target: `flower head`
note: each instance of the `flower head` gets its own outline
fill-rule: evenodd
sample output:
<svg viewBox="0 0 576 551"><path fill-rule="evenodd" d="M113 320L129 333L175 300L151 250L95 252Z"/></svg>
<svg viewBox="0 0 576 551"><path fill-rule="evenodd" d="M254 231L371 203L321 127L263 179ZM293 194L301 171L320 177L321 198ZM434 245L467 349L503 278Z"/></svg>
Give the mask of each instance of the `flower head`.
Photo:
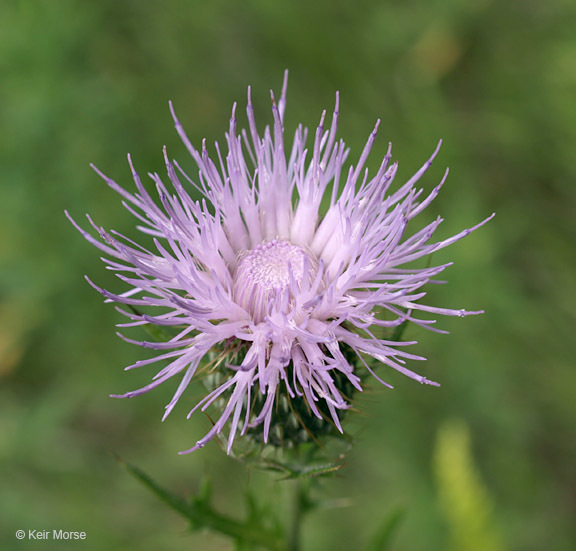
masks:
<svg viewBox="0 0 576 551"><path fill-rule="evenodd" d="M168 415L206 358L218 376L215 384L191 412L222 403L220 415L210 431L189 452L203 446L229 424L228 452L238 431L243 434L261 424L263 441L268 441L275 403L284 398L304 405L312 417L328 417L341 432L338 412L350 406L343 388L362 390L362 372L368 372L389 387L374 371L373 359L422 383L438 385L406 368L406 360L423 360L405 349L414 342L395 342L390 336L395 328L408 321L433 331L433 320L420 319L419 313L461 316L479 313L424 305L422 287L450 264L416 268L414 262L459 240L491 218L440 242L432 240L441 218L407 237L407 224L435 198L446 178L426 197L414 186L436 157L440 144L426 163L398 190L389 192L398 166L391 162L390 146L377 172L370 176L365 164L376 137L379 120L355 166L347 166L348 148L337 138L338 94L332 120L326 130L324 111L308 151L307 130L299 126L287 151L283 126L287 77L277 104L272 93L273 126L258 132L249 91L247 109L249 131L238 132L234 105L224 153L217 145L215 161L209 155L204 142L200 151L193 147L171 107L177 130L199 170L192 178L164 152L169 188L158 174L151 174L160 200L152 198L128 158L137 190L133 195L96 169L109 186L123 197L125 207L142 222L138 229L152 237L153 247L146 248L115 232L107 232L89 220L101 239L95 238L72 221L86 239L107 254L106 263L130 289L119 295L91 284L110 301L130 306L121 312L131 320L121 326L155 325L173 328L175 334L164 342L127 341L162 352L153 358L141 361L126 369L168 360L149 385L120 397L140 396L178 374L182 380L164 413ZM193 187L202 198L195 201L188 192Z"/></svg>

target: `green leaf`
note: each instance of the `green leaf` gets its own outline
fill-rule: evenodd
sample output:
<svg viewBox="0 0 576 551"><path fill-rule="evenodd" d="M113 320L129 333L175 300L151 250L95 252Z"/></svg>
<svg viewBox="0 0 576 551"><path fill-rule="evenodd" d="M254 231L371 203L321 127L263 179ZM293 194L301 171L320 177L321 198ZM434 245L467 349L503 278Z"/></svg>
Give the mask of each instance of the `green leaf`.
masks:
<svg viewBox="0 0 576 551"><path fill-rule="evenodd" d="M465 549L469 551L502 551L506 548L501 534L495 521L493 500L487 487L483 481L479 470L475 464L472 449L469 428L462 420L446 421L440 428L438 433L435 454L435 470L443 513L452 534L452 549L457 550Z"/></svg>
<svg viewBox="0 0 576 551"><path fill-rule="evenodd" d="M138 468L128 463L118 456L117 459L124 468L133 476L145 485L150 490L154 493L165 503L185 517L190 518L191 506L183 499L170 493L162 488L151 479L148 475Z"/></svg>
<svg viewBox="0 0 576 551"><path fill-rule="evenodd" d="M284 463L279 461L263 461L257 465L266 470L270 470L279 472L285 475L281 478L285 480L292 479L297 479L316 478L330 476L343 467L344 463L331 462L307 464Z"/></svg>
<svg viewBox="0 0 576 551"><path fill-rule="evenodd" d="M397 531L401 521L405 515L405 510L402 508L398 508L389 513L371 541L367 546L366 551L388 551L392 549L391 542Z"/></svg>
<svg viewBox="0 0 576 551"><path fill-rule="evenodd" d="M215 511L210 503L210 495L209 484L204 483L201 492L189 502L171 493L160 486L149 476L138 468L118 458L119 461L129 473L142 483L165 503L188 520L193 530L206 529L214 531L230 537L236 541L238 549L253 549L255 545L274 551L284 551L285 547L284 539L278 530L271 530L262 524L263 518L257 519L250 518L245 522L230 518Z"/></svg>

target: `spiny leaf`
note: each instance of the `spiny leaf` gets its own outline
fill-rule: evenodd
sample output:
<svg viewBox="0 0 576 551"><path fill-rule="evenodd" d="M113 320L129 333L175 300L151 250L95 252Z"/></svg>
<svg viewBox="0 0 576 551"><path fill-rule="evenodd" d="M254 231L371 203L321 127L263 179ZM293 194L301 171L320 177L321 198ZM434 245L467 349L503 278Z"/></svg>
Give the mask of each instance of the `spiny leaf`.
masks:
<svg viewBox="0 0 576 551"><path fill-rule="evenodd" d="M284 539L279 531L273 531L262 525L261 519L249 519L245 522L230 518L215 511L209 502L210 495L205 484L203 492L188 502L164 489L151 479L148 475L138 468L118 458L119 461L127 471L141 482L164 502L188 520L192 529L196 530L206 528L228 536L241 544L240 549L252 549L257 545L273 551L285 551Z"/></svg>
<svg viewBox="0 0 576 551"><path fill-rule="evenodd" d="M277 461L264 461L260 463L261 468L280 472L284 474L283 479L293 479L316 478L330 475L342 468L344 465L341 463L330 463L294 464L284 463Z"/></svg>
<svg viewBox="0 0 576 551"><path fill-rule="evenodd" d="M128 463L118 456L117 459L124 468L133 476L141 482L164 502L176 511L187 518L190 518L191 506L184 500L178 496L176 496L165 490L153 481L148 475L138 468Z"/></svg>

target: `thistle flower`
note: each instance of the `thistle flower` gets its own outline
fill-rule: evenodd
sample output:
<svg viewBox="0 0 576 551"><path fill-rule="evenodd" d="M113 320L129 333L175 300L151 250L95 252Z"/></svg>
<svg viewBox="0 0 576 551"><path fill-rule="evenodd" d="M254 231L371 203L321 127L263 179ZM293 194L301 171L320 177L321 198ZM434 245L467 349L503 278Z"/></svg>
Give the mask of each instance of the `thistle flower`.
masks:
<svg viewBox="0 0 576 551"><path fill-rule="evenodd" d="M228 453L238 430L243 434L261 424L263 440L268 441L275 403L282 398L303 403L310 414L320 419L328 413L337 429L342 431L338 412L350 407L342 386L362 391L362 370L390 388L374 371L372 359L421 383L438 385L406 367L406 360L424 360L405 349L415 341L394 341L381 335L408 321L435 332L434 320L420 319L420 313L459 316L481 313L424 305L422 287L449 266L413 267L415 262L459 240L492 218L442 241L431 242L440 218L408 237L406 231L408 223L434 200L449 172L425 199L415 185L436 157L440 143L428 161L399 190L389 193L398 165L391 162L391 146L376 173L370 176L365 165L377 135L378 120L355 166L345 167L349 151L342 140L337 140L338 93L330 127L326 129L324 110L308 152L306 129L299 125L287 155L283 127L287 79L286 73L279 103L272 97L273 125L258 132L248 89L247 116L250 130L238 132L235 103L226 139L227 151L223 153L216 142L216 160L210 158L204 141L200 152L192 145L170 105L176 128L198 168L197 177L190 177L164 153L170 190L157 174L150 174L159 196L159 202L148 193L128 156L137 192L132 194L93 167L111 188L122 196L124 205L141 223L138 229L152 237L153 249L144 247L113 231L109 233L89 220L100 240L71 221L87 240L108 255L104 261L130 289L119 295L89 283L110 301L130 306L129 310L118 309L131 320L124 327L150 324L178 329L166 342L139 342L120 335L124 340L162 353L125 368L133 368L169 360L146 387L115 397L135 397L180 374L181 380L163 418L170 413L206 357L214 358L214 349L222 352L214 363L219 374L218 383L190 412L218 403L224 404L212 429L187 452L201 448L229 424ZM186 190L194 188L203 198L198 202ZM142 307L156 307L153 314L138 311Z"/></svg>

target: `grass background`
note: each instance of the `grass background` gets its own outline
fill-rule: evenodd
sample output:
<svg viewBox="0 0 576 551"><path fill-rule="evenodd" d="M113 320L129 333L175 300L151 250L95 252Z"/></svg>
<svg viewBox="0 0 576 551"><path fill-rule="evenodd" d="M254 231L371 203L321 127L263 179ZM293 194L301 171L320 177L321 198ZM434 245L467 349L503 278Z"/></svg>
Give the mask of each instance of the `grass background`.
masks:
<svg viewBox="0 0 576 551"><path fill-rule="evenodd" d="M440 389L426 388L391 372L392 392L374 385L360 405L364 412L357 444L341 476L327 487L328 496L350 498L349 506L315 514L305 524L304 549L359 549L391 510L399 506L407 509L394 548L408 551L458 549L458 506L434 462L452 420L467 428L474 473L484 495L488 529L499 535L500 548L523 551L576 549L576 372L574 368L576 169L576 5L568 0L442 1L223 1L1 0L0 9L0 543L1 549L61 549L53 542L17 542L15 529L86 530L89 539L65 547L89 550L232 549L228 540L208 534L188 534L184 523L119 468L111 453L116 452L181 494L196 492L203 474L210 473L220 508L242 516L242 491L254 484L268 501L285 491L280 485L249 476L214 445L188 457L175 453L191 446L210 424L204 418L185 421L185 411L202 393L195 387L163 425L159 418L174 389L168 384L135 401L115 401L107 395L140 387L148 381L149 372L125 373L121 369L147 353L113 336L120 316L83 281L85 272L101 285L119 289L92 249L63 217L65 207L79 219L88 210L99 224L134 236L133 223L116 196L87 166L91 161L128 188L132 185L124 154L131 152L141 173L162 170L162 146L189 168L193 165L173 129L166 102L172 99L193 143L222 141L233 100L244 106L246 86L252 84L258 121L270 120L268 89L279 89L284 68L291 70L286 124L289 131L300 121L313 128L323 108L332 108L335 89L341 92L341 133L356 159L376 117L384 122L370 165L374 169L391 139L400 167L398 181L406 180L428 156L441 136L445 146L423 184L431 190L446 165L452 167L448 183L420 223L440 213L446 219L440 233L446 237L496 211L495 221L434 259L456 261L446 274L449 284L431 289L432 304L487 310L485 316L441 321L451 336L438 336L411 329L409 335L421 341L416 350L430 358L422 372L443 384Z"/></svg>

